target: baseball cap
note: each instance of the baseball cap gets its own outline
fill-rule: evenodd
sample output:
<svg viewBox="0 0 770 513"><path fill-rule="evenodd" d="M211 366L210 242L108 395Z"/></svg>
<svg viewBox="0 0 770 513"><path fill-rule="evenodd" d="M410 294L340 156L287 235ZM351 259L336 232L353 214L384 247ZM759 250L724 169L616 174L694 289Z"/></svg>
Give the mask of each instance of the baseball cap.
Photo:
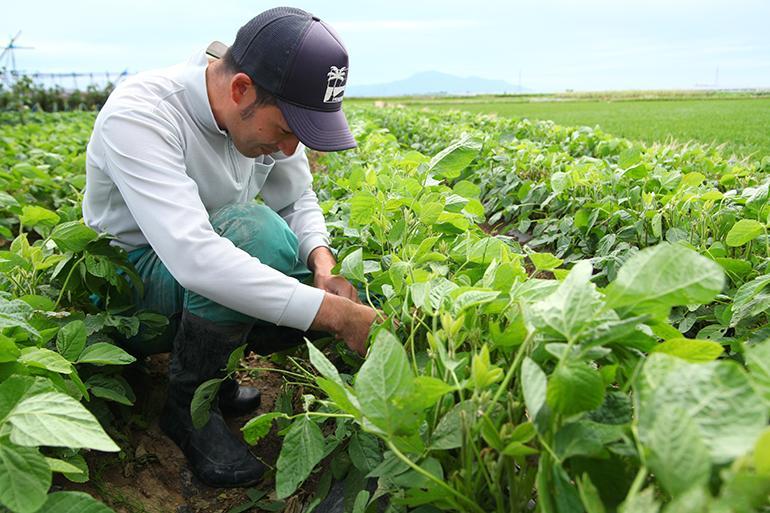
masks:
<svg viewBox="0 0 770 513"><path fill-rule="evenodd" d="M235 62L255 83L277 97L277 104L291 129L302 143L310 148L323 151L336 151L353 148L356 144L341 107L348 74L348 53L340 38L330 26L315 16L300 9L288 7L277 7L261 13L241 27L230 49Z"/></svg>

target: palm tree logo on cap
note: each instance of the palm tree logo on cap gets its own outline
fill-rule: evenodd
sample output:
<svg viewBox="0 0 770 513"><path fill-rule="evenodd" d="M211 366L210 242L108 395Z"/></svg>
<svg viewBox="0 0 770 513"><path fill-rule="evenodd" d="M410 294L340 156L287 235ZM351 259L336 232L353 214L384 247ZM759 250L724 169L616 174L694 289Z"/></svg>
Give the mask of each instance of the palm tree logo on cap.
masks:
<svg viewBox="0 0 770 513"><path fill-rule="evenodd" d="M334 103L341 102L344 91L347 71L347 67L344 66L340 68L331 65L330 70L327 74L327 88L324 97L324 103Z"/></svg>

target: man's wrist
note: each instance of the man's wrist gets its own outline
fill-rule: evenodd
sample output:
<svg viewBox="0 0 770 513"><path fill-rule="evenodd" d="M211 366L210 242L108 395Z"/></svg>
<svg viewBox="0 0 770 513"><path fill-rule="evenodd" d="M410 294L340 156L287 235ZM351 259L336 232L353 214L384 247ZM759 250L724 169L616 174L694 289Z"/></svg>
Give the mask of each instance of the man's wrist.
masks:
<svg viewBox="0 0 770 513"><path fill-rule="evenodd" d="M332 270L336 264L336 260L330 249L325 246L319 246L312 250L308 257L308 268L317 276L330 276Z"/></svg>
<svg viewBox="0 0 770 513"><path fill-rule="evenodd" d="M318 329L330 332L336 336L340 330L341 318L342 316L340 311L343 307L343 298L334 295L326 292L324 298L317 313L314 321L311 325L311 329Z"/></svg>

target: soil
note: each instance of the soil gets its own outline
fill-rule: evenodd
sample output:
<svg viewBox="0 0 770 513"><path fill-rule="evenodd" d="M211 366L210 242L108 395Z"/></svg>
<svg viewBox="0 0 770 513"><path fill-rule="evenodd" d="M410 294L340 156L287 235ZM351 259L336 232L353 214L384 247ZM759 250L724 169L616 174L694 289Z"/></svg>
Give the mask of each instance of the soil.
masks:
<svg viewBox="0 0 770 513"><path fill-rule="evenodd" d="M192 474L181 451L160 429L157 421L165 399L167 384L168 353L147 357L142 363L124 374L133 387L137 397L134 407L129 409L122 428L109 432L124 450L116 455L94 452L86 455L90 473L90 481L82 484L71 483L57 474L53 489L84 491L108 505L118 513L225 513L238 506L237 511L253 513L268 510L253 506L249 495L258 490L267 491L268 495L261 500L270 500L274 489L273 472L267 472L262 482L249 489L222 489L212 488L198 481ZM248 373L239 374L240 383L257 387L261 392L261 406L257 411L243 417L228 419L228 424L237 436L241 436L240 429L249 419L259 414L271 411L285 381L279 373L261 371L256 380ZM271 433L250 450L273 470L282 444L274 426ZM302 491L287 501L281 510L290 513L300 513L307 493ZM251 354L245 360L250 367L275 367L268 359Z"/></svg>

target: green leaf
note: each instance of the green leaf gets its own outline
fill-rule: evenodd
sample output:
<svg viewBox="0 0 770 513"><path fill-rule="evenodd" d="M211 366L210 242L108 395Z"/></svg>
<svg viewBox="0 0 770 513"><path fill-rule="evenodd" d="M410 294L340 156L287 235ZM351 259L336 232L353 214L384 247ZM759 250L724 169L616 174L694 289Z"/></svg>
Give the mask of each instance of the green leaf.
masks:
<svg viewBox="0 0 770 513"><path fill-rule="evenodd" d="M277 418L288 418L287 414L280 412L267 412L269 413L262 414L249 420L241 429L243 433L244 439L248 444L253 445L269 433L274 420Z"/></svg>
<svg viewBox="0 0 770 513"><path fill-rule="evenodd" d="M590 412L588 416L592 421L603 424L627 424L631 422L632 416L632 407L630 399L624 392L612 390L606 393L604 402L599 408Z"/></svg>
<svg viewBox="0 0 770 513"><path fill-rule="evenodd" d="M582 512L582 504L577 490L573 484L572 480L564 468L558 465L551 466L554 486L554 500L557 506L557 511L562 512Z"/></svg>
<svg viewBox="0 0 770 513"><path fill-rule="evenodd" d="M30 325L28 321L33 312L32 307L25 302L17 299L8 301L4 296L0 296L0 329L17 327L21 328L34 336L38 336L37 330Z"/></svg>
<svg viewBox="0 0 770 513"><path fill-rule="evenodd" d="M414 388L414 393L412 399L415 403L416 409L424 409L434 405L446 394L455 390L457 388L439 379L428 376L418 376L413 380Z"/></svg>
<svg viewBox="0 0 770 513"><path fill-rule="evenodd" d="M735 223L726 236L725 243L731 247L739 247L751 241L764 233L764 225L754 220L746 219L742 219Z"/></svg>
<svg viewBox="0 0 770 513"><path fill-rule="evenodd" d="M433 172L435 176L440 176L451 180L458 177L467 166L474 160L481 150L481 142L473 140L468 136L465 136L452 144L434 156L429 163L429 170Z"/></svg>
<svg viewBox="0 0 770 513"><path fill-rule="evenodd" d="M46 460L52 472L75 474L82 474L82 470L76 466L63 460L55 458L45 457Z"/></svg>
<svg viewBox="0 0 770 513"><path fill-rule="evenodd" d="M651 352L664 353L678 357L691 362L706 362L714 360L720 356L724 350L721 344L710 340L704 340L681 338L675 338L663 342L655 346Z"/></svg>
<svg viewBox="0 0 770 513"><path fill-rule="evenodd" d="M363 252L362 248L358 248L343 259L341 266L341 273L344 277L361 282L365 282L366 281L364 273L363 258Z"/></svg>
<svg viewBox="0 0 770 513"><path fill-rule="evenodd" d="M110 452L121 450L104 431L94 416L81 404L70 396L57 392L46 392L27 397L15 406L5 421L12 427L10 438L13 443L24 446L46 446L80 448L88 448Z"/></svg>
<svg viewBox="0 0 770 513"><path fill-rule="evenodd" d="M586 420L582 420L564 426L557 432L554 441L554 449L561 460L576 456L583 456L596 457L600 455L606 445L623 437L624 431L623 426L602 424Z"/></svg>
<svg viewBox="0 0 770 513"><path fill-rule="evenodd" d="M516 426L516 427L510 436L509 440L513 441L517 441L522 443L526 443L533 439L536 435L536 430L534 424L531 422L525 422Z"/></svg>
<svg viewBox="0 0 770 513"><path fill-rule="evenodd" d="M770 338L759 344L746 348L745 357L750 373L750 377L758 392L769 406L770 404Z"/></svg>
<svg viewBox="0 0 770 513"><path fill-rule="evenodd" d="M235 371L238 367L241 361L244 357L245 351L248 344L243 344L232 351L228 358L228 361L226 367L226 373L229 374Z"/></svg>
<svg viewBox="0 0 770 513"><path fill-rule="evenodd" d="M80 320L76 320L67 324L60 329L57 335L56 345L57 349L62 356L71 362L77 361L85 346L87 338L87 332L84 322Z"/></svg>
<svg viewBox="0 0 770 513"><path fill-rule="evenodd" d="M57 214L43 207L31 205L26 205L22 207L22 213L19 217L19 220L23 223L25 227L30 228L36 226L42 226L51 227L55 225L59 222L60 218Z"/></svg>
<svg viewBox="0 0 770 513"><path fill-rule="evenodd" d="M113 509L98 501L86 493L73 491L64 491L51 493L48 498L43 509L46 513L115 513Z"/></svg>
<svg viewBox="0 0 770 513"><path fill-rule="evenodd" d="M6 438L0 438L0 503L16 513L32 513L38 511L45 502L48 489L51 484L52 472L45 458L41 455L36 447L20 447L10 444Z"/></svg>
<svg viewBox="0 0 770 513"><path fill-rule="evenodd" d="M0 251L0 272L4 273L8 273L15 269L31 270L32 266L31 262L27 261L24 257L16 253L9 251Z"/></svg>
<svg viewBox="0 0 770 513"><path fill-rule="evenodd" d="M642 162L642 157L641 148L638 146L632 146L620 152L618 164L620 167L625 169L630 168L641 162Z"/></svg>
<svg viewBox="0 0 770 513"><path fill-rule="evenodd" d="M683 494L673 498L674 499L665 506L664 513L703 513L712 511L709 506L712 502L711 495L702 488L692 488ZM731 507L725 511L735 511Z"/></svg>
<svg viewBox="0 0 770 513"><path fill-rule="evenodd" d="M686 187L698 187L703 183L706 178L702 173L696 172L691 172L686 174L682 177L681 186Z"/></svg>
<svg viewBox="0 0 770 513"><path fill-rule="evenodd" d="M444 204L440 202L429 202L429 203L419 206L419 218L420 222L428 226L432 225L437 222L444 209Z"/></svg>
<svg viewBox="0 0 770 513"><path fill-rule="evenodd" d="M710 303L724 286L724 275L720 266L711 260L683 246L663 243L656 246L642 250L627 260L618 273L617 278L606 288L606 302L612 307L624 313L632 310L638 313L648 313L665 320L672 306Z"/></svg>
<svg viewBox="0 0 770 513"><path fill-rule="evenodd" d="M135 396L128 383L123 378L116 376L110 376L102 374L96 374L89 377L85 384L94 396L112 401L129 406L133 405L135 400Z"/></svg>
<svg viewBox="0 0 770 513"><path fill-rule="evenodd" d="M406 434L401 431L414 424L415 421L409 411L409 405L400 400L411 394L414 379L407 355L401 343L388 330L382 329L377 332L370 354L360 369L355 382L355 392L360 404L361 411L371 423L389 434Z"/></svg>
<svg viewBox="0 0 770 513"><path fill-rule="evenodd" d="M357 193L350 198L350 223L355 226L365 226L371 224L375 219L375 215L378 206L377 199L370 193L362 191Z"/></svg>
<svg viewBox="0 0 770 513"><path fill-rule="evenodd" d="M528 357L525 357L522 363L521 370L521 379L524 398L530 419L536 419L546 402L547 379L545 374L537 364Z"/></svg>
<svg viewBox="0 0 770 513"><path fill-rule="evenodd" d="M445 233L461 233L465 231L470 227L471 223L464 215L452 212L443 211L434 225L436 225L436 230Z"/></svg>
<svg viewBox="0 0 770 513"><path fill-rule="evenodd" d="M78 252L83 251L89 243L99 237L96 232L79 221L72 221L57 225L51 233L51 237L59 248L63 251Z"/></svg>
<svg viewBox="0 0 770 513"><path fill-rule="evenodd" d="M310 474L313 469L321 460L324 454L324 438L319 427L307 416L302 416L292 424L284 440L277 463L276 484L276 492L277 498L282 499L287 497L294 493L298 487Z"/></svg>
<svg viewBox="0 0 770 513"><path fill-rule="evenodd" d="M85 267L89 274L97 277L106 279L111 282L114 283L117 276L116 270L114 264L106 257L87 253L85 260Z"/></svg>
<svg viewBox="0 0 770 513"><path fill-rule="evenodd" d="M355 498L353 506L352 513L364 513L369 500L370 493L366 490L362 490L357 493Z"/></svg>
<svg viewBox="0 0 770 513"><path fill-rule="evenodd" d="M410 469L407 472L391 477L393 483L401 487L413 489L416 488L430 488L432 480L422 474ZM418 464L424 471L438 479L443 481L443 468L440 462L436 458L428 457Z"/></svg>
<svg viewBox="0 0 770 513"><path fill-rule="evenodd" d="M11 362L15 362L21 354L20 349L16 346L15 340L0 333L0 363Z"/></svg>
<svg viewBox="0 0 770 513"><path fill-rule="evenodd" d="M740 469L725 474L718 503L714 509L720 513L724 511L746 513L764 512L766 508L770 494L770 480L767 476L759 475L746 469Z"/></svg>
<svg viewBox="0 0 770 513"><path fill-rule="evenodd" d="M342 386L344 384L336 368L316 346L306 339L306 346L307 346L311 363L322 376Z"/></svg>
<svg viewBox="0 0 770 513"><path fill-rule="evenodd" d="M687 422L688 418L693 422L714 464L723 464L743 455L752 449L756 440L767 425L767 407L753 387L745 371L736 362L729 360L720 360L704 363L691 363L666 354L652 353L644 364L642 375L638 387L639 407L639 436L646 445L655 432L657 422L667 422L661 415L668 408L676 408L679 422Z"/></svg>
<svg viewBox="0 0 770 513"><path fill-rule="evenodd" d="M559 171L553 172L550 176L550 184L552 189L555 193L560 194L569 188L574 185L572 180L569 174Z"/></svg>
<svg viewBox="0 0 770 513"><path fill-rule="evenodd" d="M432 450L447 450L461 447L463 443L463 433L467 431L475 422L475 410L472 401L467 400L456 404L451 410L444 415L431 435L431 442L429 448Z"/></svg>
<svg viewBox="0 0 770 513"><path fill-rule="evenodd" d="M460 180L454 184L453 191L460 196L468 199L472 199L479 198L481 194L481 190L479 186L473 183L466 180Z"/></svg>
<svg viewBox="0 0 770 513"><path fill-rule="evenodd" d="M542 271L549 271L557 268L563 264L563 260L556 257L550 253L529 253L528 256L537 270Z"/></svg>
<svg viewBox="0 0 770 513"><path fill-rule="evenodd" d="M619 513L657 513L660 509L660 505L655 496L655 487L649 486L641 492L632 497L629 498L621 504L618 510Z"/></svg>
<svg viewBox="0 0 770 513"><path fill-rule="evenodd" d="M517 457L538 454L538 450L531 447L525 445L521 442L517 441L512 441L505 446L501 452L503 454L508 456Z"/></svg>
<svg viewBox="0 0 770 513"><path fill-rule="evenodd" d="M21 351L21 355L18 360L18 362L28 367L32 367L39 368L62 374L70 374L72 371L72 364L65 359L60 354L45 348L35 348L26 348Z"/></svg>
<svg viewBox="0 0 770 513"><path fill-rule="evenodd" d="M125 365L133 363L136 359L121 348L112 344L104 342L98 342L85 348L78 358L77 363L87 363L97 365Z"/></svg>
<svg viewBox="0 0 770 513"><path fill-rule="evenodd" d="M214 378L206 381L197 387L190 404L190 411L193 425L196 429L200 429L208 423L212 404L217 398L222 379L218 378Z"/></svg>
<svg viewBox="0 0 770 513"><path fill-rule="evenodd" d="M578 478L577 481L578 489L581 500L586 510L586 513L607 513L598 490L591 480L587 473Z"/></svg>
<svg viewBox="0 0 770 513"><path fill-rule="evenodd" d="M770 428L766 428L757 440L753 452L754 466L757 472L757 473L770 477Z"/></svg>
<svg viewBox="0 0 770 513"><path fill-rule="evenodd" d="M473 355L471 366L471 379L476 389L481 390L499 381L503 378L503 369L491 364L490 356L488 346L484 344L478 354Z"/></svg>
<svg viewBox="0 0 770 513"><path fill-rule="evenodd" d="M351 437L348 449L348 453L353 464L362 473L367 474L376 468L382 462L382 453L378 439L373 436L360 431L355 431Z"/></svg>
<svg viewBox="0 0 770 513"><path fill-rule="evenodd" d="M586 364L578 361L567 361L559 365L548 381L546 398L549 406L554 410L565 415L569 415L598 408L603 403L605 390L603 381L600 373Z"/></svg>
<svg viewBox="0 0 770 513"><path fill-rule="evenodd" d="M767 287L770 282L770 274L765 274L743 285L736 291L731 309L732 315L730 322L730 327L735 327L742 321L746 319L750 319L770 309L770 289Z"/></svg>
<svg viewBox="0 0 770 513"><path fill-rule="evenodd" d="M22 376L17 374L11 376L4 381L0 383L0 419L4 419L22 399L43 392L55 391L51 380L41 377Z"/></svg>
<svg viewBox="0 0 770 513"><path fill-rule="evenodd" d="M592 270L590 262L586 261L581 261L574 266L567 277L552 294L527 309L528 319L533 325L550 333L557 334L568 340L575 340L585 330L601 321L599 311L602 306L602 300L594 284L590 282Z"/></svg>
<svg viewBox="0 0 770 513"><path fill-rule="evenodd" d="M48 312L52 312L54 310L55 304L53 300L47 296L40 295L34 294L28 294L18 298L30 305L36 310Z"/></svg>
<svg viewBox="0 0 770 513"><path fill-rule="evenodd" d="M463 209L463 211L477 218L477 221L480 222L485 220L485 210L483 205L478 199L472 199L468 201Z"/></svg>
<svg viewBox="0 0 770 513"><path fill-rule="evenodd" d="M449 296L451 300L452 311L454 315L458 315L465 310L479 305L488 303L494 300L500 295L499 291L467 287L461 287L450 292Z"/></svg>
<svg viewBox="0 0 770 513"><path fill-rule="evenodd" d="M324 391L340 410L346 413L354 415L358 420L362 415L356 397L350 390L348 386L336 382L322 377L317 377L316 381L320 388Z"/></svg>
<svg viewBox="0 0 770 513"><path fill-rule="evenodd" d="M685 492L690 488L703 486L708 480L711 468L709 453L699 434L698 428L690 416L676 405L663 407L656 415L656 422L645 432L644 439L645 446L649 449L648 464L654 475L671 495L676 496Z"/></svg>

